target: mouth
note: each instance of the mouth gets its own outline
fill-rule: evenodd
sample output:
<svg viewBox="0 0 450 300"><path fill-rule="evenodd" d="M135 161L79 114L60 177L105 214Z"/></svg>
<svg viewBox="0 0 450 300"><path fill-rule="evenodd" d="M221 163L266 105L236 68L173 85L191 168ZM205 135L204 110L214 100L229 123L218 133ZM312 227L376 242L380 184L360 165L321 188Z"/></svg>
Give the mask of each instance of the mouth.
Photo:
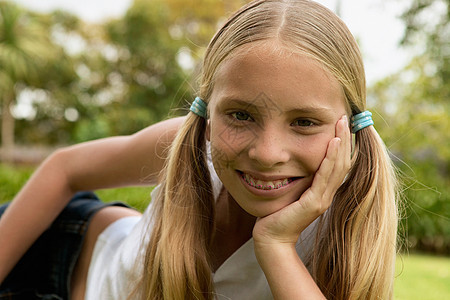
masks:
<svg viewBox="0 0 450 300"><path fill-rule="evenodd" d="M245 183L254 188L260 190L276 190L284 187L288 185L296 180L303 178L301 177L290 177L277 179L275 180L267 181L255 178L248 174L240 171L238 171L239 174Z"/></svg>

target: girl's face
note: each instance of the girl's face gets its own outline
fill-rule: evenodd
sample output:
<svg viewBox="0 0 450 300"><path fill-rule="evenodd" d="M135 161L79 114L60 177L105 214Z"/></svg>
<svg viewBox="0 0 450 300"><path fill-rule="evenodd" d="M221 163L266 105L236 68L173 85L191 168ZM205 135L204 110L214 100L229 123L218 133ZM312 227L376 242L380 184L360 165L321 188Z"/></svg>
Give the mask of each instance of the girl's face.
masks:
<svg viewBox="0 0 450 300"><path fill-rule="evenodd" d="M325 156L328 143L335 135L336 122L346 113L346 108L343 93L337 80L316 62L305 56L291 53L273 43L263 42L237 50L219 67L215 79L215 86L208 105L210 114L207 136L211 143L213 163L217 173L227 190L243 209L254 216L261 217L272 213L299 199L302 193L310 187L314 176Z"/></svg>

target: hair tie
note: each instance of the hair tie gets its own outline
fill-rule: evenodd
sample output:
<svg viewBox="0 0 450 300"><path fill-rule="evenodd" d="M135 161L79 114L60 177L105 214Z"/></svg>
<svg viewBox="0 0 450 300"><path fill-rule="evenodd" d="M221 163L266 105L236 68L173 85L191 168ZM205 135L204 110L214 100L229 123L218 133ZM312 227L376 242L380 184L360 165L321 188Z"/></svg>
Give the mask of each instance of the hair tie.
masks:
<svg viewBox="0 0 450 300"><path fill-rule="evenodd" d="M207 117L207 105L200 97L196 97L192 104L190 108L190 111L201 117L206 119Z"/></svg>
<svg viewBox="0 0 450 300"><path fill-rule="evenodd" d="M372 119L372 113L369 111L365 111L358 114L352 116L351 121L351 127L352 133L355 133L360 130L371 125L375 125Z"/></svg>

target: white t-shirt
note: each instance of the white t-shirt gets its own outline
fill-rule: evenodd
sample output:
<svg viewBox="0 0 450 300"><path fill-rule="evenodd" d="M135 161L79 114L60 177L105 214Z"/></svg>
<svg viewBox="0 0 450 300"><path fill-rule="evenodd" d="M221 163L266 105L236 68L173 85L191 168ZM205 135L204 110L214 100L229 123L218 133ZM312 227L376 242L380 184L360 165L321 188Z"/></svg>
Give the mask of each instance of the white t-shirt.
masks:
<svg viewBox="0 0 450 300"><path fill-rule="evenodd" d="M88 274L85 300L125 300L133 290L142 271L144 247L141 245L148 243L149 235L145 236L147 228L151 228L152 205L150 204L144 213L142 217L128 217L120 219L108 226L99 236L94 249ZM213 275L215 290L217 299L256 299L260 300L273 299L266 279L255 257L253 245L253 239L250 239L228 258L216 271ZM297 244L297 251L302 260L312 247L316 221L302 233ZM209 158L208 162L212 179L214 195L216 200L222 186ZM159 186L152 191L152 198L157 197Z"/></svg>

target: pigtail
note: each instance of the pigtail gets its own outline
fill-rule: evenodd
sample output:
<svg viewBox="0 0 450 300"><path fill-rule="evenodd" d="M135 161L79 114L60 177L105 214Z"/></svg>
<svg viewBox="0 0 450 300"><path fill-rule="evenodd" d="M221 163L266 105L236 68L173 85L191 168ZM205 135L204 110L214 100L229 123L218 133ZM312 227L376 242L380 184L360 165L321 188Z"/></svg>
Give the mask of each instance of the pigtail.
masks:
<svg viewBox="0 0 450 300"><path fill-rule="evenodd" d="M210 176L206 160L205 137L206 120L193 114L189 113L187 118L171 147L167 164L164 174L163 185L159 199L155 199L155 222L152 235L145 256L143 284L143 299L213 299L213 287L210 262L208 256L214 230L214 203Z"/></svg>
<svg viewBox="0 0 450 300"><path fill-rule="evenodd" d="M312 260L312 273L316 281L328 299L392 299L396 247L397 225L398 220L397 211L396 178L393 166L383 142L374 128L371 126L356 133L352 167L345 181L338 190L332 205L323 221L322 232L318 232L318 238Z"/></svg>

